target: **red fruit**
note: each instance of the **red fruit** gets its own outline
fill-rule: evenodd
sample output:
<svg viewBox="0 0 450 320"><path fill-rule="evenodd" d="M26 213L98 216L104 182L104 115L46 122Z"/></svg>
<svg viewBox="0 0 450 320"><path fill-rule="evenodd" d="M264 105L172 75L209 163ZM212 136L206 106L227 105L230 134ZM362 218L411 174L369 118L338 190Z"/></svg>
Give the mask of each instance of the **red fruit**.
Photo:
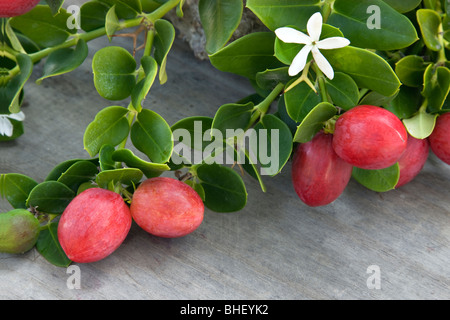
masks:
<svg viewBox="0 0 450 320"><path fill-rule="evenodd" d="M327 205L336 200L342 194L348 183L352 174L352 166L341 159L337 156L332 147L333 135L320 132L320 133L316 135L312 141L299 145L296 150L294 155L292 167L292 179L295 191L303 202L309 206L314 207Z"/></svg>
<svg viewBox="0 0 450 320"><path fill-rule="evenodd" d="M68 258L75 262L82 263L94 262L102 259L108 256L116 250L122 243L125 239L131 227L132 220L129 208L125 203L120 195L111 191L98 188L92 188L86 190L73 199L62 214L58 228L58 238L61 245Z"/></svg>
<svg viewBox="0 0 450 320"><path fill-rule="evenodd" d="M428 158L430 148L429 143L427 139L417 139L409 135L408 136L408 141L406 150L403 154L399 160L400 174L400 178L396 186L398 188L412 181L420 172L423 168Z"/></svg>
<svg viewBox="0 0 450 320"><path fill-rule="evenodd" d="M436 156L445 163L450 165L450 113L446 113L438 117L434 131L428 139L429 140L431 149Z"/></svg>
<svg viewBox="0 0 450 320"><path fill-rule="evenodd" d="M158 177L146 180L137 188L133 196L131 207L131 213L134 220L139 226L149 233L159 237L172 238L185 236L198 228L203 221L204 213L204 204L197 192L185 183L175 179L166 177Z"/></svg>
<svg viewBox="0 0 450 320"><path fill-rule="evenodd" d="M391 112L383 108L374 106L363 105L354 108L346 112L337 120L335 128L333 143L333 147L335 151L342 159L356 167L369 170L382 169L392 166L399 160L406 148L407 144L407 132L401 120Z"/></svg>
<svg viewBox="0 0 450 320"><path fill-rule="evenodd" d="M35 7L39 2L39 0L0 0L0 18L7 17L12 17L22 15L26 13Z"/></svg>

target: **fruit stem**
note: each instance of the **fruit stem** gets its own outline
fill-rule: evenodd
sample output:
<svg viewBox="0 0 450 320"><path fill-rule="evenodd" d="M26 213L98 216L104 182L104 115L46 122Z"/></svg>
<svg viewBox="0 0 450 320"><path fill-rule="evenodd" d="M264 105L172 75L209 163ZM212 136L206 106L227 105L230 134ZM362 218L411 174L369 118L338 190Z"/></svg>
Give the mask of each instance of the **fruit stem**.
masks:
<svg viewBox="0 0 450 320"><path fill-rule="evenodd" d="M254 107L254 112L251 118L250 125L250 127L254 125L257 121L259 119L265 115L268 111L270 107L274 100L278 98L278 97L283 91L285 87L284 83L279 83L272 91L261 103Z"/></svg>

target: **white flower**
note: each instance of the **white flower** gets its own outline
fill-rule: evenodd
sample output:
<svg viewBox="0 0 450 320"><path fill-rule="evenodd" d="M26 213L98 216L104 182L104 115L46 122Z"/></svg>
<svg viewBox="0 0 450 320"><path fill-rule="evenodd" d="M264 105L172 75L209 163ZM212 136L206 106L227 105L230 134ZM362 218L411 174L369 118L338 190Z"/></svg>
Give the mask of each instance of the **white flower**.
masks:
<svg viewBox="0 0 450 320"><path fill-rule="evenodd" d="M13 134L13 125L10 120L11 119L19 121L23 121L25 118L24 112L20 112L18 113L6 115L0 115L0 136L6 136L11 137Z"/></svg>
<svg viewBox="0 0 450 320"><path fill-rule="evenodd" d="M294 59L289 69L289 75L294 76L301 72L306 66L308 56L311 51L316 63L320 70L330 79L334 79L334 72L332 67L319 50L320 49L326 50L342 48L349 45L351 43L348 39L341 37L333 37L322 40L320 38L322 31L323 19L321 13L317 11L309 20L307 24L307 29L309 36L299 31L292 28L286 27L279 28L275 30L277 37L283 42L287 43L306 44L304 46Z"/></svg>

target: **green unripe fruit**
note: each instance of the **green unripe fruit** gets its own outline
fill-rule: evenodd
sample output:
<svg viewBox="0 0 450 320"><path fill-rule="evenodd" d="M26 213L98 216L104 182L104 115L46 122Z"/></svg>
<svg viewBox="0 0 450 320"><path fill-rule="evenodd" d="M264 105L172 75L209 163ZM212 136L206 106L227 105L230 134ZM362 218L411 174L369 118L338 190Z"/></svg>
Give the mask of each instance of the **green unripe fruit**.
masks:
<svg viewBox="0 0 450 320"><path fill-rule="evenodd" d="M0 213L0 252L16 254L23 253L33 248L37 241L40 230L40 225L38 219L33 214L26 210L22 209L17 209L4 213Z"/></svg>

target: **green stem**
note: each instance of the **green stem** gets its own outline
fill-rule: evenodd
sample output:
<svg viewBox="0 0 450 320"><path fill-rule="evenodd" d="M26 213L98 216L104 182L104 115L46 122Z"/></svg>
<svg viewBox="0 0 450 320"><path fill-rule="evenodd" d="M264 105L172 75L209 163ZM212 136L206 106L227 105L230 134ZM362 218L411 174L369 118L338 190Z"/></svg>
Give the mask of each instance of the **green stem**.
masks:
<svg viewBox="0 0 450 320"><path fill-rule="evenodd" d="M322 14L323 18L323 22L326 23L332 11L332 7L335 0L325 0L324 4L323 5Z"/></svg>
<svg viewBox="0 0 450 320"><path fill-rule="evenodd" d="M322 72L316 64L314 64L314 71L315 71L317 75L317 80L319 85L320 95L321 93L322 102L329 102L327 89L326 88L326 82L324 74Z"/></svg>
<svg viewBox="0 0 450 320"><path fill-rule="evenodd" d="M250 126L253 126L259 118L264 116L268 111L270 107L273 102L283 91L285 87L284 83L279 83L265 99L253 109L256 111L253 114L251 118Z"/></svg>

